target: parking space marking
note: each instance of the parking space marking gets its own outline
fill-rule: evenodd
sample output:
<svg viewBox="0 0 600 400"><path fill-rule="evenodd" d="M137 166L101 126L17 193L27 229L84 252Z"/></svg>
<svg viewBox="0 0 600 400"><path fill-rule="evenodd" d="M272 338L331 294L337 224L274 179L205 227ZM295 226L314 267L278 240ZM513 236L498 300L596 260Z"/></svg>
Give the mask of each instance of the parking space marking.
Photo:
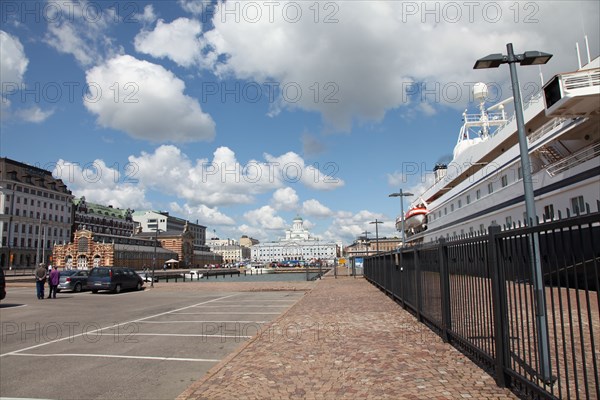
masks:
<svg viewBox="0 0 600 400"><path fill-rule="evenodd" d="M67 353L45 354L23 353L16 353L12 355L18 356L41 357L79 357L112 358L137 359L151 360L170 361L178 361L201 362L219 362L221 359L205 359L187 358L165 357L143 356L130 356L120 355L98 354L89 354Z"/></svg>
<svg viewBox="0 0 600 400"><path fill-rule="evenodd" d="M174 312L184 310L195 307L199 305L206 304L232 297L240 295L238 293L233 294L210 300L192 305L180 308L175 310L163 312L158 314L126 322L116 324L106 327L93 330L88 332L84 332L76 335L70 335L66 337L53 340L43 343L6 353L0 354L0 358L9 355L19 355L19 353L30 350L47 345L68 340L85 335L89 335L94 333L116 328L120 326L144 321L148 319L154 318Z"/></svg>
<svg viewBox="0 0 600 400"><path fill-rule="evenodd" d="M218 339L225 338L246 338L248 339L254 336L242 335L221 335L199 334L185 334L163 333L136 333L131 336L158 336L181 337L190 337L213 338L220 338Z"/></svg>
<svg viewBox="0 0 600 400"><path fill-rule="evenodd" d="M156 324L160 324L183 323L238 323L259 324L263 324L269 322L267 321L219 321L199 320L201 321L193 320L187 320L185 321L139 321L139 323Z"/></svg>
<svg viewBox="0 0 600 400"><path fill-rule="evenodd" d="M240 308L255 308L259 307L266 308L280 308L289 307L286 305L218 305L214 306L210 305L212 306L199 306L196 308L233 308L231 307Z"/></svg>
<svg viewBox="0 0 600 400"><path fill-rule="evenodd" d="M172 314L185 315L206 315L204 314L213 315L279 315L282 313L280 312L210 312L206 311L208 312L185 313L174 313Z"/></svg>

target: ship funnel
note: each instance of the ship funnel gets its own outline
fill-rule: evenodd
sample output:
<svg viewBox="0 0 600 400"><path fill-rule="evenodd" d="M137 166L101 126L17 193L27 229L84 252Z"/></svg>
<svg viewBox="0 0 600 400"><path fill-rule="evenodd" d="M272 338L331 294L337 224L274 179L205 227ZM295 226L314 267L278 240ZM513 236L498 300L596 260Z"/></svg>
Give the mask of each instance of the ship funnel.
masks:
<svg viewBox="0 0 600 400"><path fill-rule="evenodd" d="M436 183L445 177L447 172L447 165L445 164L436 164L433 169L435 180Z"/></svg>

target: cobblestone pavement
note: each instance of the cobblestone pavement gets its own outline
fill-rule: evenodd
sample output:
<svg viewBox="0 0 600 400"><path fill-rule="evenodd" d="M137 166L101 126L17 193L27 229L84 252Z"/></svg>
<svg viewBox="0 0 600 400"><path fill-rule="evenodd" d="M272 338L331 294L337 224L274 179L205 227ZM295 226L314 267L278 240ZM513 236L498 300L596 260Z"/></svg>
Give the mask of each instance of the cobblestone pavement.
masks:
<svg viewBox="0 0 600 400"><path fill-rule="evenodd" d="M299 302L255 337L221 362L179 396L176 400L219 399L493 399L516 399L508 389L496 387L494 379L428 329L381 292L362 278L326 276L323 280L311 284L312 289L298 285L297 290L310 290Z"/></svg>

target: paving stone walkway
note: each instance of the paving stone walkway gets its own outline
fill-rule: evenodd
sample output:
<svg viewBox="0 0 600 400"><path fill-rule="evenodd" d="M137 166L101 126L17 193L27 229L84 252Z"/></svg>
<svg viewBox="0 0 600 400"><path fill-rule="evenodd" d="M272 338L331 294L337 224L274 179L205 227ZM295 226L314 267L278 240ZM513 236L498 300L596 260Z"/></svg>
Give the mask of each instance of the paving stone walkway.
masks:
<svg viewBox="0 0 600 400"><path fill-rule="evenodd" d="M315 284L305 297L259 334L217 365L179 396L176 400L219 399L475 399L516 399L515 395L505 388L497 387L493 378L432 332L375 287L362 278L327 276Z"/></svg>

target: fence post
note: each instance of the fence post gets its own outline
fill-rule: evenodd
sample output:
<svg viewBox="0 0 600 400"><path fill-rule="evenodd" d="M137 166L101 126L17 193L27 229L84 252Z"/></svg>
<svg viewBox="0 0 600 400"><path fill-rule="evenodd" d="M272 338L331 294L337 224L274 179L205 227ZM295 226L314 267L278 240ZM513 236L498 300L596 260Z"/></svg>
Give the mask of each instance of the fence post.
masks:
<svg viewBox="0 0 600 400"><path fill-rule="evenodd" d="M422 294L421 279L421 275L419 257L420 253L416 246L413 251L414 257L415 276L416 296L416 306L417 320L422 323L423 321L421 313L422 309Z"/></svg>
<svg viewBox="0 0 600 400"><path fill-rule="evenodd" d="M450 300L451 302L450 290L447 247L445 238L440 238L438 246L438 257L440 265L441 306L442 308L442 337L445 342L449 342L448 332L452 329L451 313Z"/></svg>
<svg viewBox="0 0 600 400"><path fill-rule="evenodd" d="M509 353L508 342L506 332L507 328L506 291L506 282L504 270L500 261L500 257L502 253L501 246L501 240L497 239L497 235L501 230L501 226L494 224L488 228L488 266L492 282L493 312L493 317L495 344L495 379L498 386L506 387L509 379L504 370L508 367Z"/></svg>

